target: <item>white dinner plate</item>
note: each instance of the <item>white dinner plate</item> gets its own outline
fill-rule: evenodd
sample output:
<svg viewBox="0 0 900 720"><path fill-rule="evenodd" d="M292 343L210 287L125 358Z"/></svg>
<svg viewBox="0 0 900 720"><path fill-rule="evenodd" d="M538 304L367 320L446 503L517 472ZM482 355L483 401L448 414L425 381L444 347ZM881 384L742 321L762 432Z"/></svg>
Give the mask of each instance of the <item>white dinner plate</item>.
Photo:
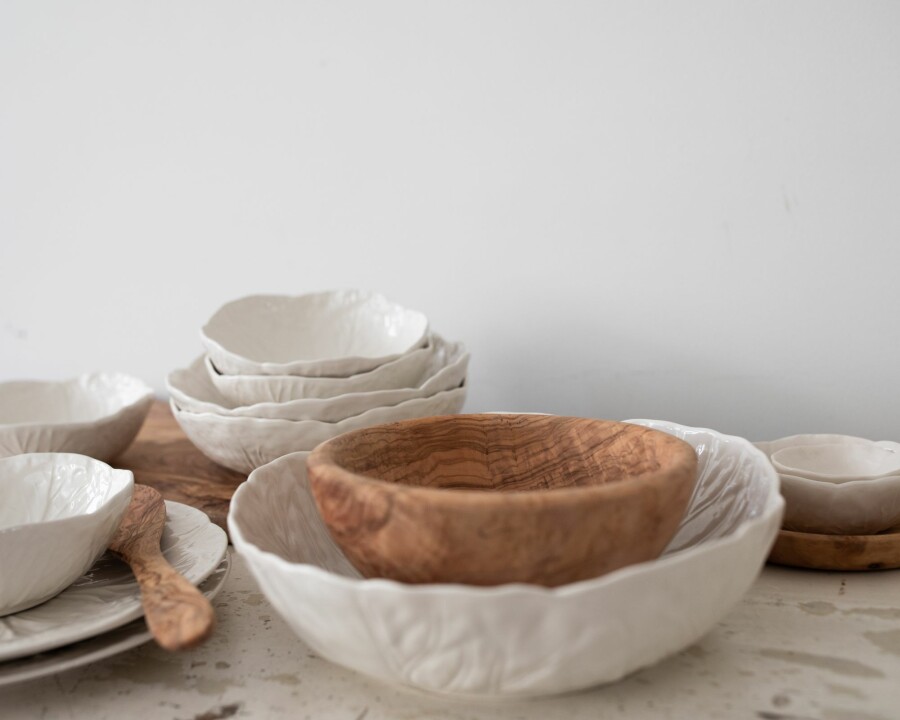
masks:
<svg viewBox="0 0 900 720"><path fill-rule="evenodd" d="M18 659L0 663L0 687L60 673L121 653L145 643L153 639L142 617L123 626L90 638L55 649ZM210 601L215 598L226 582L231 568L231 554L227 553L216 569L198 588Z"/></svg>
<svg viewBox="0 0 900 720"><path fill-rule="evenodd" d="M130 568L107 552L83 575L59 595L38 606L0 618L0 661L23 657L62 646L112 630L142 616L139 588ZM161 542L163 554L170 564L193 584L199 585L214 571L224 557L227 547L227 536L222 529L211 523L207 515L199 510L179 503L166 501L167 519Z"/></svg>

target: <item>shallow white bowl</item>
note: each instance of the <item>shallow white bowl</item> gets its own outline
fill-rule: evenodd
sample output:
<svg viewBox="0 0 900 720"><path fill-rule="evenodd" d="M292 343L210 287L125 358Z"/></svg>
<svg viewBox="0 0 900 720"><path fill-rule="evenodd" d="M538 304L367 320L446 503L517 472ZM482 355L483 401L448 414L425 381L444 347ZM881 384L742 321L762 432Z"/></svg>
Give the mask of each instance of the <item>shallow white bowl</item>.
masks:
<svg viewBox="0 0 900 720"><path fill-rule="evenodd" d="M127 448L137 434L152 404L153 390L137 378L118 373L94 373L63 381L15 381L0 383L0 457L24 453L47 452L67 452L83 454L99 460L110 461Z"/></svg>
<svg viewBox="0 0 900 720"><path fill-rule="evenodd" d="M788 529L804 532L848 535L877 533L900 525L900 476L889 476L877 479L837 483L814 480L780 472L781 488L786 504L783 526ZM827 444L867 444L873 441L851 436L824 434L790 436L779 440L755 443L768 456L783 448ZM900 448L896 442L878 441L876 445L889 448Z"/></svg>
<svg viewBox="0 0 900 720"><path fill-rule="evenodd" d="M771 455L770 460L779 473L792 475L816 481L838 483L873 479L900 474L900 452L892 448L880 446L873 442L868 443L842 443L807 445L782 448Z"/></svg>
<svg viewBox="0 0 900 720"><path fill-rule="evenodd" d="M298 375L310 377L344 377L371 370L426 344L428 323L425 315L392 302L380 294L356 290L345 290L292 296L274 295L249 296L227 303L215 313L201 331L201 339L218 371L230 375Z"/></svg>
<svg viewBox="0 0 900 720"><path fill-rule="evenodd" d="M82 455L63 453L33 453L0 459L0 616L14 613L46 601L63 590L86 571L105 550L130 502L134 478L130 471L113 469L104 463Z"/></svg>
<svg viewBox="0 0 900 720"><path fill-rule="evenodd" d="M174 371L167 377L167 387L172 398L179 407L187 412L289 420L317 420L325 422L336 422L378 407L393 406L409 400L427 397L443 391L459 387L466 377L469 356L461 344L456 344L446 356L447 364L441 367L432 367L433 373L415 387L344 394L330 398L304 398L281 403L262 403L246 406L236 405L223 396L212 382L204 366L204 358L200 357L188 368Z"/></svg>
<svg viewBox="0 0 900 720"><path fill-rule="evenodd" d="M289 455L255 471L233 497L228 522L233 544L246 559L265 595L305 643L326 659L384 681L441 693L486 697L531 696L569 691L615 680L679 651L705 635L745 593L758 574L779 528L783 506L777 475L765 456L743 439L665 422L632 421L680 436L698 449L700 478L683 523L661 559L621 569L600 578L552 589L526 585L509 585L486 588L457 585L406 585L387 580L363 580L333 543L318 514L306 482L306 452Z"/></svg>
<svg viewBox="0 0 900 720"><path fill-rule="evenodd" d="M412 387L416 387L435 372L435 368L442 367L447 364L447 357L456 343L449 343L435 333L431 333L425 345L373 370L343 378L324 377L316 378L291 375L226 375L219 372L207 354L204 362L207 374L222 396L235 406L245 406L268 402L278 403L307 398L329 398L345 394Z"/></svg>
<svg viewBox="0 0 900 720"><path fill-rule="evenodd" d="M379 407L334 423L309 420L295 421L188 412L179 407L175 401L170 401L174 416L192 443L214 462L239 472L248 473L258 467L286 454L298 451L310 450L326 440L348 431L384 423L427 416L459 413L465 401L466 390L464 386L427 397L407 401L391 407Z"/></svg>

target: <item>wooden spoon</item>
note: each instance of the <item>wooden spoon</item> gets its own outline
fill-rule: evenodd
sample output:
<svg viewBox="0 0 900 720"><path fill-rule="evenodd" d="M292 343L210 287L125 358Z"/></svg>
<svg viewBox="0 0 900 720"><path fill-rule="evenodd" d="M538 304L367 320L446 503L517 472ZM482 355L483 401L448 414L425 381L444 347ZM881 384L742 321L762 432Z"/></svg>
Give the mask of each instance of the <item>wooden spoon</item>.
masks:
<svg viewBox="0 0 900 720"><path fill-rule="evenodd" d="M129 564L141 588L142 603L148 628L160 646L171 651L187 649L197 646L209 637L215 626L214 610L208 600L184 577L177 572L163 557L159 546L166 518L166 509L161 493L145 485L135 484L132 499L118 530L109 545L109 550Z"/></svg>

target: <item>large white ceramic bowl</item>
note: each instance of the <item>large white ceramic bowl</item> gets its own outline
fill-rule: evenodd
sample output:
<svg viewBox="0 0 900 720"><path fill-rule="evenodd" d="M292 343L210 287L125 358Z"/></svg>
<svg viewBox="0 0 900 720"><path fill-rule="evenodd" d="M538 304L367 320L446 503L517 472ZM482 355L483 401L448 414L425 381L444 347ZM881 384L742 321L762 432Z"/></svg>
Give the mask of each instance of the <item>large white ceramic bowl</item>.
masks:
<svg viewBox="0 0 900 720"><path fill-rule="evenodd" d="M314 293L296 296L264 295L249 296L227 303L215 313L201 330L201 339L218 371L229 375L298 375L310 377L344 377L371 370L424 345L427 339L428 323L425 315L392 302L380 294L356 290Z"/></svg>
<svg viewBox="0 0 900 720"><path fill-rule="evenodd" d="M469 356L461 344L456 344L446 356L447 364L439 368L414 387L343 394L330 398L304 398L281 403L262 403L246 406L235 405L220 393L206 371L204 357L197 358L189 368L174 371L167 377L167 387L171 397L180 408L188 412L289 420L317 420L327 422L336 422L378 407L394 406L406 401L427 397L443 391L459 387L466 378Z"/></svg>
<svg viewBox="0 0 900 720"><path fill-rule="evenodd" d="M214 462L239 472L248 473L256 468L288 453L310 450L326 440L348 431L379 424L420 417L459 413L465 401L466 387L462 386L426 397L406 401L392 407L379 407L334 423L311 420L295 421L237 416L227 416L211 413L192 413L180 408L174 400L170 401L174 416L192 443Z"/></svg>
<svg viewBox="0 0 900 720"><path fill-rule="evenodd" d="M204 363L208 376L222 396L235 406L245 406L268 402L281 403L304 398L328 398L346 394L379 390L398 389L417 386L447 363L447 358L455 344L447 342L435 333L431 333L425 345L370 371L343 378L329 377L307 377L296 375L228 375L220 373L207 354Z"/></svg>
<svg viewBox="0 0 900 720"><path fill-rule="evenodd" d="M130 471L113 469L104 463L82 455L63 453L33 453L0 459L0 616L14 613L46 601L63 590L86 571L105 550L130 502L134 478Z"/></svg>
<svg viewBox="0 0 900 720"><path fill-rule="evenodd" d="M825 482L780 472L781 490L786 502L784 528L803 532L847 535L874 534L900 525L900 475L874 479L843 482ZM794 435L773 441L755 443L768 456L784 448L836 444L868 444L873 441L851 436L829 434ZM896 442L878 441L875 445L888 448L900 448Z"/></svg>
<svg viewBox="0 0 900 720"><path fill-rule="evenodd" d="M406 585L387 580L361 578L332 541L317 512L306 481L306 453L291 454L255 471L233 497L228 522L233 545L246 559L265 595L306 644L329 660L381 680L435 692L484 697L532 696L570 691L612 681L657 662L699 640L733 607L755 580L779 528L783 506L776 473L764 455L743 439L665 422L632 421L676 435L695 446L699 460L699 478L691 503L677 534L660 559L627 567L599 578L553 589L527 585L476 587L457 585Z"/></svg>
<svg viewBox="0 0 900 720"><path fill-rule="evenodd" d="M99 460L110 461L127 448L137 434L152 404L153 390L137 378L118 373L92 373L64 381L13 381L0 383L0 457L24 453L47 452L67 452L83 454Z"/></svg>

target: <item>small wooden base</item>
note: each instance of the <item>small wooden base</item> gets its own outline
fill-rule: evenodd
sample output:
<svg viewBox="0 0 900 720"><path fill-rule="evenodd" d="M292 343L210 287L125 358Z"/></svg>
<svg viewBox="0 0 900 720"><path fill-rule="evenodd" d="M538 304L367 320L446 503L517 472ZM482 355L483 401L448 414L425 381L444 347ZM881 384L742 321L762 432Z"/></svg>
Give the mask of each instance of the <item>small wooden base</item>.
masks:
<svg viewBox="0 0 900 720"><path fill-rule="evenodd" d="M767 561L775 564L819 570L862 571L895 569L900 568L900 527L874 535L830 535L781 530Z"/></svg>

